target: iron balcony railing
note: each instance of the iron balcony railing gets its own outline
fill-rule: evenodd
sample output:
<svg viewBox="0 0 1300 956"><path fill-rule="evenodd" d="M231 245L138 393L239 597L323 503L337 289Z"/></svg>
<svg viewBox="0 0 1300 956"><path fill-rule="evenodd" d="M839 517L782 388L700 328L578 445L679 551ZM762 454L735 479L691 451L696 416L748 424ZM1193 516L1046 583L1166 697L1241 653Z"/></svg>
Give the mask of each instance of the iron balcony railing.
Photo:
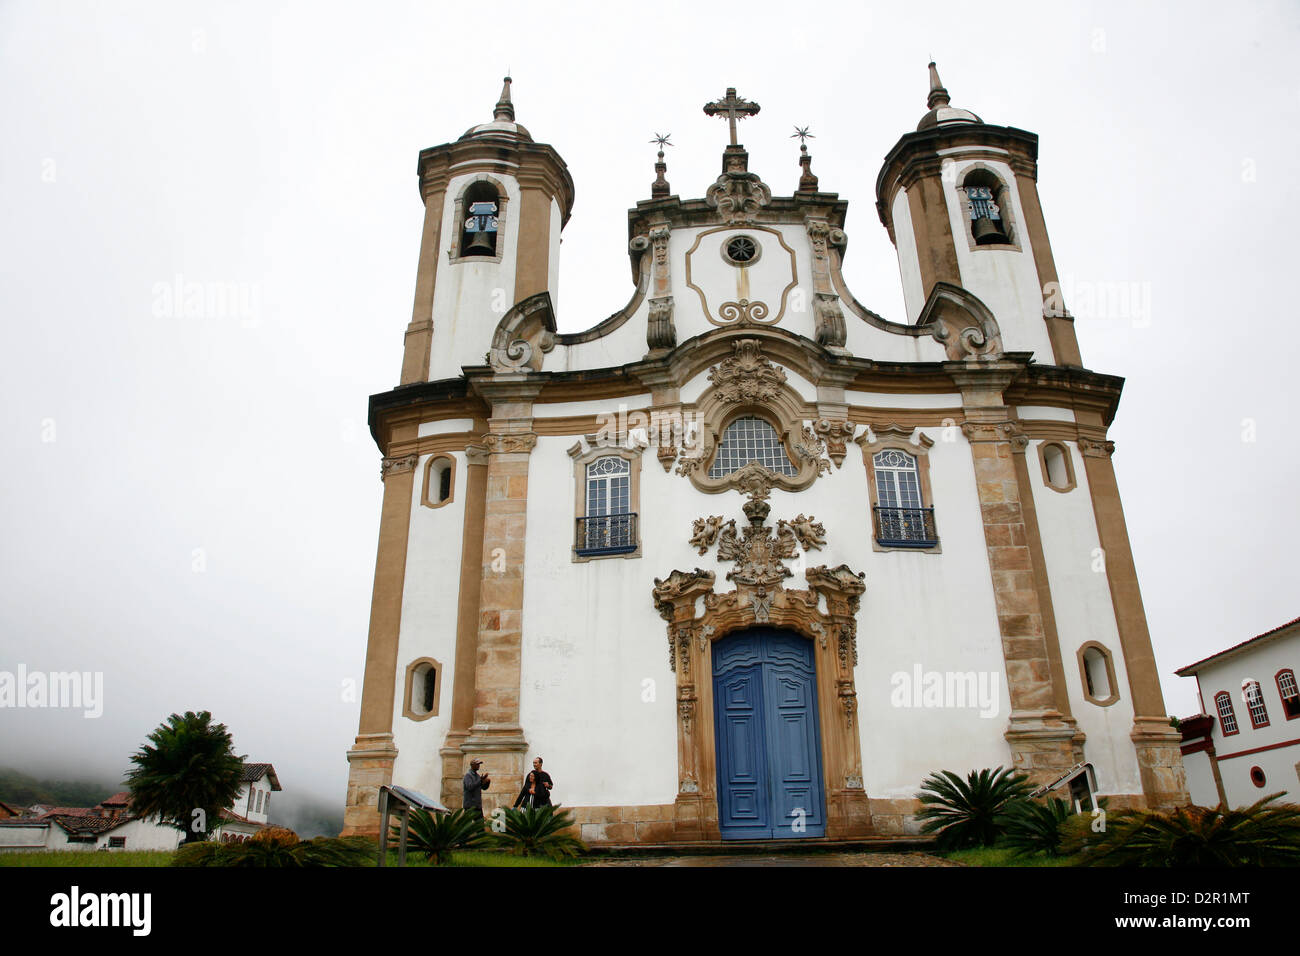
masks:
<svg viewBox="0 0 1300 956"><path fill-rule="evenodd" d="M936 546L938 541L935 529L934 508L898 508L877 506L873 508L877 541L881 546L926 548Z"/></svg>
<svg viewBox="0 0 1300 956"><path fill-rule="evenodd" d="M576 520L575 551L580 556L605 555L627 553L637 550L637 513L581 517Z"/></svg>

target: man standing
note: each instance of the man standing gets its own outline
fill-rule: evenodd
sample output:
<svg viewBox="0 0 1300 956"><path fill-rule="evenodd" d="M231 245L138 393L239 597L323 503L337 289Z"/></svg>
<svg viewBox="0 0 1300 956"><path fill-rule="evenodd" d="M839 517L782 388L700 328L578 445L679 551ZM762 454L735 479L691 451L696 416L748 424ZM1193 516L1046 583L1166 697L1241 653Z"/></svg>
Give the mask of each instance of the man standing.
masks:
<svg viewBox="0 0 1300 956"><path fill-rule="evenodd" d="M553 783L549 775L542 768L542 758L538 757L533 760L533 771L526 775L522 789L513 807L537 807L550 804L550 791L553 787Z"/></svg>
<svg viewBox="0 0 1300 956"><path fill-rule="evenodd" d="M470 761L470 769L463 778L463 808L477 810L482 816L482 791L490 788L490 776L486 773L481 775L477 772L482 763L481 759L475 758Z"/></svg>

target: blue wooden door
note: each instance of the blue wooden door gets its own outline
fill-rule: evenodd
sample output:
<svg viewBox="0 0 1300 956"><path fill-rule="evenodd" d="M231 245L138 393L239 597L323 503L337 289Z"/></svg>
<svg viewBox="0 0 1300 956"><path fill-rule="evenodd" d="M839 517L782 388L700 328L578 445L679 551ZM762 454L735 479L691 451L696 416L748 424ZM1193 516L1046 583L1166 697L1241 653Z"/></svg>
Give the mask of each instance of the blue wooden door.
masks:
<svg viewBox="0 0 1300 956"><path fill-rule="evenodd" d="M806 838L825 835L825 817L815 671L811 642L792 633L769 629L754 629L729 636L713 645L713 677L720 833L724 839Z"/></svg>

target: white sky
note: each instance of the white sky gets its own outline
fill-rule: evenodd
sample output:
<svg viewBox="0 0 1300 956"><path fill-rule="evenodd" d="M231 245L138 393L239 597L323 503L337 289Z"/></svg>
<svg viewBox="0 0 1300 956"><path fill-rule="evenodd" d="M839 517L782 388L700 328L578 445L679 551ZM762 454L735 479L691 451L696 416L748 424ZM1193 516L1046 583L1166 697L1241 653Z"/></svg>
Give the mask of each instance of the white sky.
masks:
<svg viewBox="0 0 1300 956"><path fill-rule="evenodd" d="M1194 684L1171 670L1299 615L1291 543L1298 539L1290 348L1294 309L1280 295L1295 272L1300 89L1295 73L1300 8L1289 4L1048 4L948 5L712 4L257 4L8 2L0 6L0 259L6 369L0 389L0 669L104 671L106 712L98 721L57 710L0 711L0 764L116 776L147 733L173 711L210 709L252 759L274 762L285 787L341 806L359 704L341 699L341 682L362 677L381 489L377 453L365 426L367 396L396 385L413 292L421 215L415 172L417 153L488 119L508 66L519 120L568 161L578 193L561 254L560 327L583 329L622 307L630 293L625 210L650 195L655 131L672 133L668 179L682 198L699 197L717 174L727 130L700 110L731 84L763 109L740 127L754 170L783 195L798 182L796 125L807 125L820 186L850 201L847 279L859 300L891 318L903 317L897 261L873 207L880 160L924 112L927 59L935 57L955 105L1040 134L1040 195L1064 283L1138 285L1137 313L1089 315L1070 297L1085 365L1129 379L1114 428L1115 462L1169 712L1196 712ZM189 317L158 296L176 278L241 291L232 308Z"/></svg>

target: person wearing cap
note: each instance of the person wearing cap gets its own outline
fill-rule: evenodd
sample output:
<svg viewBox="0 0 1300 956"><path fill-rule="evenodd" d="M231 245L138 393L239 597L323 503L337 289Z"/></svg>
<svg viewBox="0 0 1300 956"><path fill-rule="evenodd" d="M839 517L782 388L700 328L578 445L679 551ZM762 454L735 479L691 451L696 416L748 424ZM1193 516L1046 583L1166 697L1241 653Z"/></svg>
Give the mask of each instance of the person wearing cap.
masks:
<svg viewBox="0 0 1300 956"><path fill-rule="evenodd" d="M479 758L473 758L470 763L470 769L463 778L463 808L477 810L481 816L482 810L482 791L490 787L490 776L486 773L480 775L478 771L483 762Z"/></svg>

